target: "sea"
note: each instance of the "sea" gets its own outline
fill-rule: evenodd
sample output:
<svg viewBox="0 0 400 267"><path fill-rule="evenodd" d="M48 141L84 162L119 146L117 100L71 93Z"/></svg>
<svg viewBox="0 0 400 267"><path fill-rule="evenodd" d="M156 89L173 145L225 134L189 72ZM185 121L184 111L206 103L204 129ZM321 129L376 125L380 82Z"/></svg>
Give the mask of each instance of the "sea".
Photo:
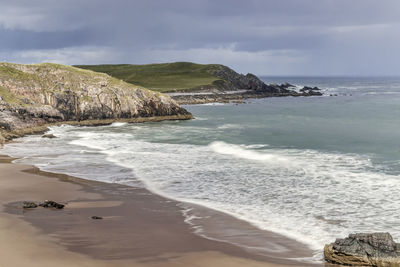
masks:
<svg viewBox="0 0 400 267"><path fill-rule="evenodd" d="M146 188L156 194L187 203L191 203L226 213L249 223L262 230L272 231L298 241L311 248L320 260L323 245L354 232L389 232L400 242L400 77L261 77L266 83L281 83L288 82L300 88L304 85L322 87L323 96L303 97L281 97L247 100L242 104L209 104L184 106L195 116L194 120L136 124L114 123L108 126L93 127L51 126L49 133L56 135L55 139L42 138L38 135L27 136L4 146L0 153L19 158L16 162L32 164L46 171L68 174L86 179Z"/></svg>

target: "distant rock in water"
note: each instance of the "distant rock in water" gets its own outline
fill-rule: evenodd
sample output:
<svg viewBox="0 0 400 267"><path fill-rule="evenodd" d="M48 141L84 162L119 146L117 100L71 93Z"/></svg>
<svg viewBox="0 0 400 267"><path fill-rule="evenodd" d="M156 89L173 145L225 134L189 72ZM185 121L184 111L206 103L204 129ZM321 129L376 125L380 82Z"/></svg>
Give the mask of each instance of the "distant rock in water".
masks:
<svg viewBox="0 0 400 267"><path fill-rule="evenodd" d="M47 138L52 139L56 138L56 136L52 134L45 134L41 137L43 138Z"/></svg>
<svg viewBox="0 0 400 267"><path fill-rule="evenodd" d="M313 87L305 86L303 88L298 91L302 92L304 94L310 95L310 96L314 95L318 96L322 95L322 93L318 91L322 90L321 89L317 87Z"/></svg>
<svg viewBox="0 0 400 267"><path fill-rule="evenodd" d="M27 65L7 63L0 63L0 141L4 143L4 133L16 130L39 126L48 123L67 121L98 120L110 119L170 116L178 119L191 118L191 114L181 107L173 100L169 96L132 85L102 73L98 73L69 66L48 63L33 65Z"/></svg>
<svg viewBox="0 0 400 267"><path fill-rule="evenodd" d="M342 239L338 239L333 243L326 245L324 249L324 254L326 262L351 266L377 266L379 267L400 266L400 244L394 242L392 236L388 233L373 233L369 234L361 233L356 234L350 234L349 237Z"/></svg>

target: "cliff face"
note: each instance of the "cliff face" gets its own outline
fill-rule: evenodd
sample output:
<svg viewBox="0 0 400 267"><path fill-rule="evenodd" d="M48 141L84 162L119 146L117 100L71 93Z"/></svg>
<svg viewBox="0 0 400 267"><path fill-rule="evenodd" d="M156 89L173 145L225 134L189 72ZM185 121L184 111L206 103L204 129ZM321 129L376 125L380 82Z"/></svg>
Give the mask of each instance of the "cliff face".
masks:
<svg viewBox="0 0 400 267"><path fill-rule="evenodd" d="M238 73L226 66L220 65L216 70L210 70L210 73L221 79L214 82L214 85L219 89L224 91L228 90L249 90L262 91L272 93L288 93L289 91L284 86L270 85L266 84L253 74L249 73L245 75Z"/></svg>
<svg viewBox="0 0 400 267"><path fill-rule="evenodd" d="M191 114L181 107L168 96L129 84L104 74L62 65L52 64L25 65L6 63L0 63L0 132L8 131L62 121L72 121L145 117L162 116L172 116L184 118L190 118Z"/></svg>

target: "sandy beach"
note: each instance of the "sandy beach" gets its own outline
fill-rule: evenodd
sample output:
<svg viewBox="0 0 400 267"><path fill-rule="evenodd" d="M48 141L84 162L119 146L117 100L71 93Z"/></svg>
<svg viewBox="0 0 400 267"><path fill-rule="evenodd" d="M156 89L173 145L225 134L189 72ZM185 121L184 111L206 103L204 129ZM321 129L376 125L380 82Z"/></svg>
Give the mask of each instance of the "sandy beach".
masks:
<svg viewBox="0 0 400 267"><path fill-rule="evenodd" d="M310 251L293 241L277 235L255 229L243 222L226 215L198 207L196 212L207 213L213 219L203 223L206 231L218 231L217 224L222 230L227 222L235 227L244 228L254 236L268 240L265 251L258 253L232 244L207 239L195 234L190 225L184 222L182 211L183 204L157 196L144 189L114 184L108 184L90 181L59 174L43 172L31 166L11 163L11 158L2 155L0 167L0 200L2 205L0 219L0 267L20 266L202 266L310 266L310 264L300 264L287 258L305 257ZM26 200L39 202L48 199L67 204L64 210L56 210L40 208L28 210L22 210L22 202ZM227 228L225 238L230 231L232 240L238 235ZM103 220L93 220L91 216L102 216Z"/></svg>

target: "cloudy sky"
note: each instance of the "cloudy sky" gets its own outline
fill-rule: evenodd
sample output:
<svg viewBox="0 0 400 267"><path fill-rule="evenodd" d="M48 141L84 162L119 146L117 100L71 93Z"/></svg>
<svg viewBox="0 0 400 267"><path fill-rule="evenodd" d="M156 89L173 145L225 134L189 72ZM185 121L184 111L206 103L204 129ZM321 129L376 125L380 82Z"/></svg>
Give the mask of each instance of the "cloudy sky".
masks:
<svg viewBox="0 0 400 267"><path fill-rule="evenodd" d="M71 64L128 63L137 64L178 61L192 61L200 63L218 63L225 64L242 73L251 72L262 75L400 75L400 0L177 0L0 0L0 61L24 63L52 62Z"/></svg>

